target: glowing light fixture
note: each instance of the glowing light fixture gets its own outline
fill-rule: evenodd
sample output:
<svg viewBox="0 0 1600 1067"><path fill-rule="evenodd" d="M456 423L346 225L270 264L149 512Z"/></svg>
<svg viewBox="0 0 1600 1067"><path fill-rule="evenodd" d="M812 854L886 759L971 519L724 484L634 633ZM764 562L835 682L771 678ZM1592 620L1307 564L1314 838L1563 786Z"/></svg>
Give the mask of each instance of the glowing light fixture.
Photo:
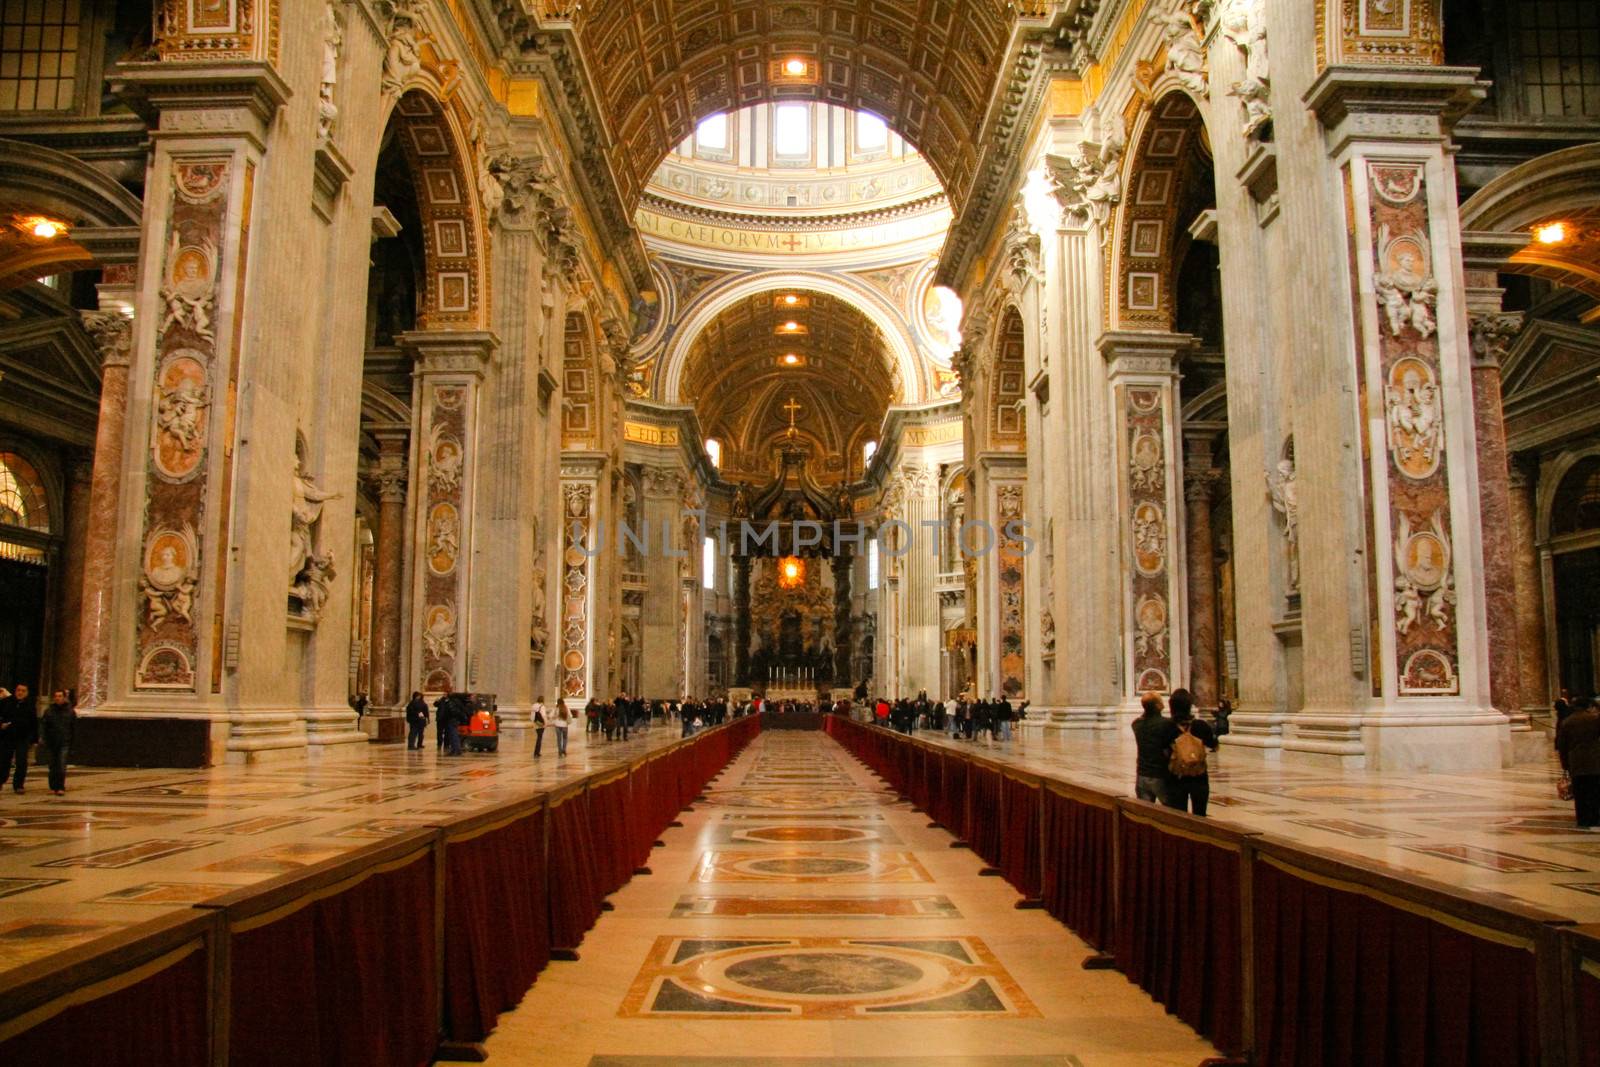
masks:
<svg viewBox="0 0 1600 1067"><path fill-rule="evenodd" d="M792 366L798 365L801 361L796 353L788 353L783 356L782 360L785 365Z"/></svg>
<svg viewBox="0 0 1600 1067"><path fill-rule="evenodd" d="M799 322L791 320L783 324L783 330L790 332L794 332L800 330Z"/></svg>
<svg viewBox="0 0 1600 1067"><path fill-rule="evenodd" d="M41 217L37 217L27 220L26 226L33 236L42 240L51 240L61 235L65 230L65 225L49 218Z"/></svg>
<svg viewBox="0 0 1600 1067"><path fill-rule="evenodd" d="M805 566L803 561L797 557L789 556L779 561L779 571L778 578L780 587L786 589L794 589L803 583L805 576Z"/></svg>
<svg viewBox="0 0 1600 1067"><path fill-rule="evenodd" d="M784 64L784 72L789 75L796 77L804 75L807 69L805 61L799 58L790 58Z"/></svg>
<svg viewBox="0 0 1600 1067"><path fill-rule="evenodd" d="M1535 227L1535 238L1539 243L1547 245L1557 244L1566 240L1567 234L1565 223L1557 221Z"/></svg>
<svg viewBox="0 0 1600 1067"><path fill-rule="evenodd" d="M793 306L799 303L799 296L792 294L788 294L783 298L786 305Z"/></svg>

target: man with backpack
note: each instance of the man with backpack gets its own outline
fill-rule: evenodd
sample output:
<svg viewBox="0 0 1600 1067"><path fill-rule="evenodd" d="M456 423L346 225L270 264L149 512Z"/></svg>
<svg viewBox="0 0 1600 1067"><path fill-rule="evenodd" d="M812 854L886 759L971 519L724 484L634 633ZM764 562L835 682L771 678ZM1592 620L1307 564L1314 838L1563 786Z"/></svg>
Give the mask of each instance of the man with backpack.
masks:
<svg viewBox="0 0 1600 1067"><path fill-rule="evenodd" d="M1168 772L1163 801L1167 806L1180 810L1192 810L1193 815L1205 817L1209 796L1209 783L1207 749L1215 750L1218 744L1215 733L1205 721L1194 717L1192 696L1187 689L1180 688L1171 693L1169 700L1173 722L1177 731L1171 742Z"/></svg>

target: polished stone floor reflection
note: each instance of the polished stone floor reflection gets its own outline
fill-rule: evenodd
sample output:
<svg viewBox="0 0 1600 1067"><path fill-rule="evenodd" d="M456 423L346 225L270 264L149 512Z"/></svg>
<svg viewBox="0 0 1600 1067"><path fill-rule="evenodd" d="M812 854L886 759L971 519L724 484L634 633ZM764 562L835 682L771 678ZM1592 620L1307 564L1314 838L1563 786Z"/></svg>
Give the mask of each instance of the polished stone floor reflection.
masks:
<svg viewBox="0 0 1600 1067"><path fill-rule="evenodd" d="M578 1067L1138 1067L1197 1063L1214 1051L1118 974L1079 968L1088 948L1042 912L1016 910L1017 895L999 879L980 877L981 862L901 801L832 741L817 733L767 733L724 773L651 856L652 875L633 879L582 945L578 963L554 963L487 1042L492 1059Z"/></svg>

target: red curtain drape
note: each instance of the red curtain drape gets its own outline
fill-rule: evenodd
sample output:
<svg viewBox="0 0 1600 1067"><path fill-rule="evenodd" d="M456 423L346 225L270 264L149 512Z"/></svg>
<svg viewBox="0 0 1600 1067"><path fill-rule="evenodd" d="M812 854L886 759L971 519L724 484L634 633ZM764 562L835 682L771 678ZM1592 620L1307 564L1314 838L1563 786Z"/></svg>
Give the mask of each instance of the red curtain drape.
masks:
<svg viewBox="0 0 1600 1067"><path fill-rule="evenodd" d="M1111 947L1114 928L1114 831L1116 816L1114 807L1094 805L1047 788L1042 793L1043 845L1041 894L1046 910L1094 948L1103 951Z"/></svg>
<svg viewBox="0 0 1600 1067"><path fill-rule="evenodd" d="M1575 979L1578 1010L1580 1061L1582 1067L1600 1067L1600 978L1587 970L1580 970Z"/></svg>
<svg viewBox="0 0 1600 1067"><path fill-rule="evenodd" d="M552 948L575 949L600 916L603 895L594 849L587 794L580 790L553 801L547 812L550 931Z"/></svg>
<svg viewBox="0 0 1600 1067"><path fill-rule="evenodd" d="M1158 1002L1231 1056L1242 1052L1241 855L1235 850L1166 830L1158 825L1130 818L1125 811L1120 818L1121 856L1115 957L1118 968Z"/></svg>
<svg viewBox="0 0 1600 1067"><path fill-rule="evenodd" d="M545 813L542 806L503 826L462 841L446 841L445 948L445 1032L456 1041L480 1041L493 1030L498 1014L515 1007L549 961L550 923L546 894Z"/></svg>
<svg viewBox="0 0 1600 1067"><path fill-rule="evenodd" d="M996 768L985 764L970 763L967 770L968 791L967 835L965 839L980 858L991 867L999 868L1001 860L1001 842L1003 835L1001 793L1002 773Z"/></svg>
<svg viewBox="0 0 1600 1067"><path fill-rule="evenodd" d="M1515 1067L1540 1063L1536 962L1533 950L1477 935L1391 902L1308 879L1258 857L1253 872L1256 1058L1261 1064L1330 1067L1344 1064Z"/></svg>
<svg viewBox="0 0 1600 1067"><path fill-rule="evenodd" d="M0 1044L0 1063L11 1065L74 1065L78 1067L144 1067L155 1060L178 1067L206 1067L210 1062L210 1034L207 1007L210 978L208 954L201 948L132 984L88 1002L72 1006Z"/></svg>
<svg viewBox="0 0 1600 1067"><path fill-rule="evenodd" d="M423 1065L431 1062L437 1042L433 855L430 850L394 869L370 875L346 889L310 903L276 921L235 934L232 940L230 1055L231 1064Z"/></svg>
<svg viewBox="0 0 1600 1067"><path fill-rule="evenodd" d="M630 880L634 866L626 806L628 783L626 775L619 775L608 781L590 786L588 803L593 831L592 835L596 867L599 877L598 889L601 897L610 896Z"/></svg>
<svg viewBox="0 0 1600 1067"><path fill-rule="evenodd" d="M1008 883L1026 898L1033 899L1039 896L1041 884L1041 860L1040 843L1042 787L1038 784L1003 775L1001 785L1001 820L1000 861L998 865Z"/></svg>
<svg viewBox="0 0 1600 1067"><path fill-rule="evenodd" d="M938 820L957 840L969 840L967 793L968 763L960 753L944 752L943 757L943 813Z"/></svg>

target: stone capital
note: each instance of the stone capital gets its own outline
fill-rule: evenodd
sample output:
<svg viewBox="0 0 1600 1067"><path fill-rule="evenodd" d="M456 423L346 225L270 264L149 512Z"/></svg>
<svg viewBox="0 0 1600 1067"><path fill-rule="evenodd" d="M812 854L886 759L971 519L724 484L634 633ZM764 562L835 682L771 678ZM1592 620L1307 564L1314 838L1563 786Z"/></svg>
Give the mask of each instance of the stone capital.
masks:
<svg viewBox="0 0 1600 1067"><path fill-rule="evenodd" d="M1185 500L1191 502L1208 502L1212 500L1218 486L1222 480L1222 472L1215 469L1204 469L1186 468L1184 472L1184 492Z"/></svg>
<svg viewBox="0 0 1600 1067"><path fill-rule="evenodd" d="M1402 142L1445 145L1457 120L1486 95L1486 84L1477 78L1478 68L1454 67L1400 67L1335 65L1327 67L1301 98L1323 125L1329 156L1338 156L1353 141Z"/></svg>
<svg viewBox="0 0 1600 1067"><path fill-rule="evenodd" d="M1498 368L1513 340L1523 327L1524 313L1494 311L1469 314L1469 332L1473 367Z"/></svg>
<svg viewBox="0 0 1600 1067"><path fill-rule="evenodd" d="M498 336L488 331L425 330L408 332L396 338L398 345L413 355L416 373L423 376L440 375L467 375L481 379L486 365L499 345Z"/></svg>
<svg viewBox="0 0 1600 1067"><path fill-rule="evenodd" d="M1197 342L1192 335L1159 331L1141 331L1121 330L1104 332L1096 341L1096 345L1108 365L1108 372L1113 382L1120 378L1132 376L1147 377L1151 376L1177 378L1177 359Z"/></svg>
<svg viewBox="0 0 1600 1067"><path fill-rule="evenodd" d="M82 312L83 325L95 341L99 349L103 367L127 367L131 359L133 318L118 311L100 312Z"/></svg>
<svg viewBox="0 0 1600 1067"><path fill-rule="evenodd" d="M272 64L263 61L218 59L177 62L149 61L116 64L109 73L110 90L153 126L153 137L215 138L221 136L245 136L263 151L275 116L294 94Z"/></svg>

